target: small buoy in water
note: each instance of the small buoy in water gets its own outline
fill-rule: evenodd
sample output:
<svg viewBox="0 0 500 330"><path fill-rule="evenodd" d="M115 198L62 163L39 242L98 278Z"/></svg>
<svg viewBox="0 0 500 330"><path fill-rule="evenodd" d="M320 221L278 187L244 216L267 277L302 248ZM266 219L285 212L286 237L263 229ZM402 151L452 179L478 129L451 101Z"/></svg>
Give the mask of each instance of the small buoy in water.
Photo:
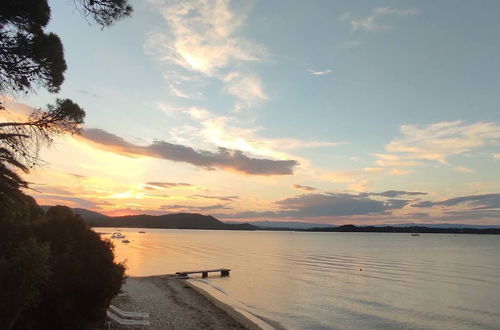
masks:
<svg viewBox="0 0 500 330"><path fill-rule="evenodd" d="M362 271L362 268L360 268L360 271Z"/></svg>

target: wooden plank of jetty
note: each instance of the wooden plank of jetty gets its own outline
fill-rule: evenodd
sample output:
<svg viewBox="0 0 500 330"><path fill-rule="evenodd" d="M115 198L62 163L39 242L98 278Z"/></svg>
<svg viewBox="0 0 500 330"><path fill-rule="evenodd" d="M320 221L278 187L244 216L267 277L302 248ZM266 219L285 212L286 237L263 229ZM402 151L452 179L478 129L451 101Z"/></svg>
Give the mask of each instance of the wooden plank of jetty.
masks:
<svg viewBox="0 0 500 330"><path fill-rule="evenodd" d="M213 272L220 272L221 274L221 276L229 276L230 269L225 268L221 268L219 269L204 270L192 271L188 271L176 272L177 275L182 276L187 276L190 274L196 274L201 273L203 278L208 277L208 273Z"/></svg>

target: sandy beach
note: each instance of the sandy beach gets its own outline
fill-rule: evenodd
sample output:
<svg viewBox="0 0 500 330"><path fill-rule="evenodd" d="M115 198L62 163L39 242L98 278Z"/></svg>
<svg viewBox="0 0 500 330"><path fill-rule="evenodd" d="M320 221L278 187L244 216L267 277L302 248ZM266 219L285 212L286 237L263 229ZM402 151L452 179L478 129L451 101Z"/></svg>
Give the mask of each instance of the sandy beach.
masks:
<svg viewBox="0 0 500 330"><path fill-rule="evenodd" d="M211 297L185 280L174 278L168 275L139 277L129 277L122 288L123 293L116 297L112 303L123 310L149 312L151 324L149 330L173 329L262 329L260 327L229 306Z"/></svg>

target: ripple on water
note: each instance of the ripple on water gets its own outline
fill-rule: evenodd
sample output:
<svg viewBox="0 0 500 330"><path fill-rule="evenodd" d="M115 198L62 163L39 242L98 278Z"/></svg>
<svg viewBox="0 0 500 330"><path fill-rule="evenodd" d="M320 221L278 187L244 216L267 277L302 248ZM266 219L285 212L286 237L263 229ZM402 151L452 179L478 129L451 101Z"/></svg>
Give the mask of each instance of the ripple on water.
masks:
<svg viewBox="0 0 500 330"><path fill-rule="evenodd" d="M118 259L129 259L129 274L150 275L184 270L188 268L227 267L232 269L230 278L209 277L208 281L239 301L255 314L277 321L290 329L471 329L498 329L500 314L497 310L500 305L500 259L497 254L500 249L500 239L496 236L463 235L457 238L447 235L421 235L417 240L405 234L367 234L319 233L245 232L170 230L148 230L147 234L125 233L132 239L129 245L117 243Z"/></svg>

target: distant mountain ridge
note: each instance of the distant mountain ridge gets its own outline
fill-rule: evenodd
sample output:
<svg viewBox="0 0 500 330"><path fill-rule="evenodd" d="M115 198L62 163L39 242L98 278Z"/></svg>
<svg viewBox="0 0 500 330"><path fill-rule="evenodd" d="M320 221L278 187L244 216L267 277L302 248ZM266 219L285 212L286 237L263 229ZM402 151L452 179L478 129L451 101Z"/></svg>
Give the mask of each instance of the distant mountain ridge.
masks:
<svg viewBox="0 0 500 330"><path fill-rule="evenodd" d="M299 229L303 229L323 227L327 228L331 227L335 227L334 225L313 223L300 222L286 221L288 222L274 221L252 221L247 223L263 228L282 228ZM231 224L237 224L241 222L227 221L223 222Z"/></svg>
<svg viewBox="0 0 500 330"><path fill-rule="evenodd" d="M448 227L444 228L417 226L407 226L403 227L389 226L360 226L360 227L350 224L331 228L312 228L303 230L303 231L314 232L344 232L375 233L410 233L414 234L418 233L441 234L493 234L497 235L500 234L500 228L494 228L490 227L484 228L452 228Z"/></svg>
<svg viewBox="0 0 500 330"><path fill-rule="evenodd" d="M400 224L385 224L375 225L375 227L410 227L414 226L432 228L458 228L479 229L494 228L499 229L500 225L482 225L460 224L447 223L431 224L427 224L405 223L407 224L402 223Z"/></svg>
<svg viewBox="0 0 500 330"><path fill-rule="evenodd" d="M256 230L261 228L246 223L238 224L227 224L222 222L211 216L191 213L179 213L175 214L169 214L156 216L150 215L135 215L103 218L86 220L90 225L96 227L134 227L155 228L178 229L208 229L231 230Z"/></svg>
<svg viewBox="0 0 500 330"><path fill-rule="evenodd" d="M183 213L159 215L157 216L144 214L112 217L96 212L80 208L72 208L73 212L80 215L85 222L94 227L121 227L144 228L187 229L244 230L266 230L299 231L324 232L350 232L409 233L413 232L428 233L459 233L496 234L500 233L500 226L455 224L413 224L415 223L385 225L363 226L346 225L338 226L298 222L258 221L248 223L232 222L223 222L210 215L205 215L194 213ZM43 205L42 208L46 211L50 206Z"/></svg>

